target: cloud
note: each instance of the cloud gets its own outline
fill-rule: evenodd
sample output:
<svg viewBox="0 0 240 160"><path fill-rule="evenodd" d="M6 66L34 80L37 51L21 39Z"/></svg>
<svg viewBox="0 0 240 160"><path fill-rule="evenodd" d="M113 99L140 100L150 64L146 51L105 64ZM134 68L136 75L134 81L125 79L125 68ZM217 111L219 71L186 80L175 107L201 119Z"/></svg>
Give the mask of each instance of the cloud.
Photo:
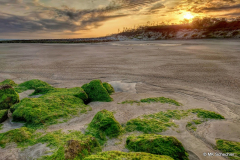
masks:
<svg viewBox="0 0 240 160"><path fill-rule="evenodd" d="M240 9L240 4L235 4L237 5L228 5L216 7L206 7L199 9L202 11L225 11L237 9Z"/></svg>
<svg viewBox="0 0 240 160"><path fill-rule="evenodd" d="M127 16L125 15L105 16L93 17L87 18L81 21L81 23L76 23L73 21L66 21L58 19L41 19L33 20L26 16L20 16L1 13L0 14L0 22L1 20L0 27L0 33L6 33L15 32L13 33L22 32L30 32L45 31L47 32L52 31L56 32L57 31L61 32L66 30L74 32L75 31L81 30L85 30L101 26L101 24L105 21L112 19Z"/></svg>
<svg viewBox="0 0 240 160"><path fill-rule="evenodd" d="M149 10L149 12L153 14L153 13L157 13L159 10L160 9L165 8L165 6L161 3L157 3L153 5Z"/></svg>
<svg viewBox="0 0 240 160"><path fill-rule="evenodd" d="M160 1L158 0L112 0L107 6L90 9L79 9L71 8L67 6L57 7L46 5L43 1L35 0L31 1L27 0L23 3L22 0L1 0L0 5L12 4L16 4L30 8L21 16L13 14L0 13L0 22L1 20L0 29L0 33L7 32L23 32L54 31L58 31L60 32L65 31L69 31L88 30L94 28L100 27L103 23L111 19L119 18L123 17L128 16L130 12L139 13L139 8L143 7L143 9L146 5L151 6L148 12L153 13L159 9L165 7L160 3L155 3ZM122 13L118 13L118 11L122 11Z"/></svg>

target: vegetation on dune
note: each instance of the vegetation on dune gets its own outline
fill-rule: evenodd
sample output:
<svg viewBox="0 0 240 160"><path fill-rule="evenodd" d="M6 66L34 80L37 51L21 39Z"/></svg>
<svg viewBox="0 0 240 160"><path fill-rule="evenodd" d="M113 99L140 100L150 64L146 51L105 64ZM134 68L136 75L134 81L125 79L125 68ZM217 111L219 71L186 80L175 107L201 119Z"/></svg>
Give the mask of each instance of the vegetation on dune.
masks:
<svg viewBox="0 0 240 160"><path fill-rule="evenodd" d="M229 31L238 30L240 27L240 19L238 18L235 19L230 21L224 18L215 18L205 17L199 18L201 17L195 17L191 23L189 19L185 19L178 24L174 23L170 24L169 22L152 22L152 24L149 20L146 24L141 25L137 25L137 27L131 28L123 27L123 30L118 29L119 34L113 34L116 35L128 36L132 36L139 37L135 35L140 35L143 33L156 32L162 33L167 38L175 38L169 35L170 32L175 33L180 30L199 29L204 30L209 33L216 31ZM233 36L237 34L236 32ZM209 38L211 37L206 37Z"/></svg>
<svg viewBox="0 0 240 160"><path fill-rule="evenodd" d="M121 104L123 104L130 103L128 104L139 103L137 104L142 103L149 103L154 102L167 103L172 104L178 106L179 106L182 104L172 99L163 97L155 97L153 98L148 98L139 100L141 101L131 100L127 100L122 102Z"/></svg>
<svg viewBox="0 0 240 160"><path fill-rule="evenodd" d="M128 152L112 151L106 151L108 152L103 152L99 153L96 155L92 155L85 158L83 159L86 160L124 160L122 159L127 160L174 160L171 157L163 155L156 155L148 153L140 152L132 152L126 153Z"/></svg>
<svg viewBox="0 0 240 160"><path fill-rule="evenodd" d="M177 127L177 125L175 123L171 122L171 119L180 119L183 117L184 117L188 116L189 112L190 111L186 111L180 110L182 111L176 110L169 110L165 112L162 111L154 114L144 115L140 117L133 119L129 120L126 125L126 131L128 131L130 132L135 130L144 132L145 133L156 133L161 132L166 130L170 127Z"/></svg>
<svg viewBox="0 0 240 160"><path fill-rule="evenodd" d="M17 85L14 81L10 79L7 79L1 82L0 83L0 87L2 85L6 85L7 84L13 87L17 86Z"/></svg>
<svg viewBox="0 0 240 160"><path fill-rule="evenodd" d="M22 142L26 140L31 138L33 130L29 129L25 127L22 127L22 128L11 130L7 132L3 133L0 133L0 146L4 148L5 148L6 143L14 142L17 143Z"/></svg>
<svg viewBox="0 0 240 160"><path fill-rule="evenodd" d="M98 139L101 145L106 141L106 136L110 137L108 138L116 137L122 133L123 129L119 123L114 117L112 112L108 111L104 109L104 110L98 112L94 117L88 127L86 131L86 134L88 134L92 135Z"/></svg>
<svg viewBox="0 0 240 160"><path fill-rule="evenodd" d="M113 89L112 85L108 84L110 83L105 82L103 83L102 84L106 90L107 90L110 95L115 92L114 87Z"/></svg>
<svg viewBox="0 0 240 160"><path fill-rule="evenodd" d="M110 96L108 92L104 86L103 85L101 81L102 80L94 80L87 84L84 84L81 88L85 89L84 90L87 94L90 102L96 101L100 101L109 102L113 100Z"/></svg>
<svg viewBox="0 0 240 160"><path fill-rule="evenodd" d="M19 101L19 96L11 86L7 84L0 86L0 110L4 109L8 109L14 104L18 103L20 100Z"/></svg>
<svg viewBox="0 0 240 160"><path fill-rule="evenodd" d="M139 152L144 152L161 155L166 155L171 157L175 160L188 160L188 155L183 146L181 142L179 141L174 137L170 136L166 136L151 134L144 134L139 136L135 136L133 135L128 137L126 141L126 147L132 151Z"/></svg>
<svg viewBox="0 0 240 160"><path fill-rule="evenodd" d="M83 100L74 96L68 95L53 95L49 94L51 95L46 95L42 96L39 98L25 98L19 103L11 107L11 111L13 112L12 116L14 121L20 121L27 122L27 124L36 125L41 125L45 124L47 125L54 124L58 122L57 119L61 117L62 118L69 118L73 115L76 115L80 113L84 113L88 111L87 110L88 106L84 104Z"/></svg>
<svg viewBox="0 0 240 160"><path fill-rule="evenodd" d="M20 93L29 89L36 89L40 87L47 88L51 88L51 86L47 83L43 81L37 79L33 79L22 83L18 85L15 89L18 93Z"/></svg>
<svg viewBox="0 0 240 160"><path fill-rule="evenodd" d="M2 128L3 124L0 124L0 130L4 129Z"/></svg>
<svg viewBox="0 0 240 160"><path fill-rule="evenodd" d="M201 109L192 109L191 112L193 113L197 113L197 115L199 118L203 118L216 119L224 119L224 116L221 115L214 112Z"/></svg>
<svg viewBox="0 0 240 160"><path fill-rule="evenodd" d="M8 109L3 109L5 110L0 110L0 123L4 122L8 117Z"/></svg>
<svg viewBox="0 0 240 160"><path fill-rule="evenodd" d="M228 158L236 160L240 160L240 142L237 142L225 140L220 139L216 141L217 146L217 150L218 149L224 153L234 153L234 156L228 156Z"/></svg>

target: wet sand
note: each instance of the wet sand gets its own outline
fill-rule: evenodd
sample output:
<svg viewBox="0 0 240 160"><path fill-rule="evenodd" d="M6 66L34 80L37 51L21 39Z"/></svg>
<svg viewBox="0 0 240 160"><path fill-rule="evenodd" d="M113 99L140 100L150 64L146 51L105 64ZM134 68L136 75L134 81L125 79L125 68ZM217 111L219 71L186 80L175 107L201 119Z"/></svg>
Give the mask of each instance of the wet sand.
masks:
<svg viewBox="0 0 240 160"><path fill-rule="evenodd" d="M94 115L100 110L105 109L116 112L114 116L121 123L125 123L129 120L143 114L155 113L159 111L164 111L170 109L180 109L201 108L222 114L227 119L219 121L220 120L209 121L199 125L195 135L190 133L186 130L186 123L191 119L187 118L176 122L179 125L178 132L171 129L161 134L176 136L183 144L190 154L191 159L213 159L220 160L224 157L204 157L203 152L216 152L211 148L211 144L215 145L216 138L220 138L231 140L240 141L240 129L239 129L240 121L240 40L224 39L226 40L189 40L167 41L149 41L145 42L137 41L113 42L94 44L0 44L0 82L7 78L11 79L18 83L36 78L47 82L56 87L71 87L80 86L94 79L100 79L105 82L113 82L120 81L124 83L131 83L125 85L125 89L120 89L113 95L114 101L109 103L99 102L94 102L90 103L93 110L79 117L74 118L66 123L50 126L47 131L52 131L60 129L66 131L71 129L84 131L86 124L90 123ZM162 96L171 98L176 100L184 105L180 107L160 103L138 105L122 104L116 104L129 99L136 100L155 96ZM120 150L125 151L123 141L120 145L115 145L118 139L109 140L104 150ZM1 154L4 151L0 149Z"/></svg>

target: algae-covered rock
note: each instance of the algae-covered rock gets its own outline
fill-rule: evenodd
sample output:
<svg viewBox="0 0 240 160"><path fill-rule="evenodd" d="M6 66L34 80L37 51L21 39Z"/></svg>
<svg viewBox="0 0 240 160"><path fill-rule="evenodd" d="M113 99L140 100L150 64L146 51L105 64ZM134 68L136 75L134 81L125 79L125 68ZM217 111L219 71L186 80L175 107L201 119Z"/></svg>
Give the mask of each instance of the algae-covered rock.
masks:
<svg viewBox="0 0 240 160"><path fill-rule="evenodd" d="M99 139L105 141L106 139L105 135L111 138L114 137L118 137L116 136L120 135L123 130L120 124L119 123L114 117L112 112L105 110L101 110L103 111L100 111L96 114L91 122L88 127L86 133L89 134L90 134ZM100 142L102 145L101 141Z"/></svg>
<svg viewBox="0 0 240 160"><path fill-rule="evenodd" d="M2 110L0 110L0 123L4 122L8 117L8 110L6 109Z"/></svg>
<svg viewBox="0 0 240 160"><path fill-rule="evenodd" d="M132 152L126 153L128 152L112 151L109 151L105 152L101 152L95 155L91 155L83 159L86 160L174 160L174 159L168 156L164 155L156 155L148 153L140 152Z"/></svg>
<svg viewBox="0 0 240 160"><path fill-rule="evenodd" d="M165 136L153 134L143 134L145 135L135 136L129 136L126 141L127 147L129 149L132 151L139 152L144 152L161 155L167 155L171 157L175 160L188 160L188 155L183 146L181 142L176 139L175 137L169 136Z"/></svg>
<svg viewBox="0 0 240 160"><path fill-rule="evenodd" d="M114 93L115 91L113 87L111 86L113 85L108 84L110 83L105 82L103 83L102 83L105 88L108 92L110 94Z"/></svg>
<svg viewBox="0 0 240 160"><path fill-rule="evenodd" d="M22 127L22 128L11 130L7 132L3 133L0 133L0 146L4 148L6 144L7 143L14 142L18 143L16 142L21 142L25 141L25 140L30 138L32 135L32 130L29 129L25 127Z"/></svg>
<svg viewBox="0 0 240 160"><path fill-rule="evenodd" d="M90 154L92 152L93 152L96 147L99 148L100 146L100 145L96 139L95 137L89 136L90 137L83 141L77 140L70 140L68 141L66 146L65 147L65 159L73 159L78 156L83 157Z"/></svg>
<svg viewBox="0 0 240 160"><path fill-rule="evenodd" d="M0 83L0 87L2 85L6 85L7 84L13 87L18 85L14 82L14 81L10 79L7 79L1 82Z"/></svg>
<svg viewBox="0 0 240 160"><path fill-rule="evenodd" d="M87 102L88 98L88 96L83 89L79 87L69 88L53 88L55 87L48 88L50 87L46 88L40 87L41 88L37 88L34 93L35 95L35 93L40 94L45 94L44 97L53 96L69 95L77 97L81 99L85 102Z"/></svg>
<svg viewBox="0 0 240 160"><path fill-rule="evenodd" d="M19 96L17 92L15 92L15 90L9 85L4 85L0 86L0 110L4 109L8 109L14 104L19 102L20 100L19 101Z"/></svg>
<svg viewBox="0 0 240 160"><path fill-rule="evenodd" d="M27 81L20 84L18 85L21 87L27 87L29 89L35 89L41 87L51 87L49 84L43 81L37 79L33 79L28 81Z"/></svg>
<svg viewBox="0 0 240 160"><path fill-rule="evenodd" d="M47 83L43 81L36 79L32 79L34 80L31 80L24 82L20 84L16 87L15 86L15 90L19 93L20 93L29 89L36 89L41 87L42 88L51 88L51 86Z"/></svg>
<svg viewBox="0 0 240 160"><path fill-rule="evenodd" d="M84 84L81 88L85 89L84 90L87 94L90 102L95 101L100 101L109 102L113 100L110 96L108 92L100 80L94 80L87 84Z"/></svg>
<svg viewBox="0 0 240 160"><path fill-rule="evenodd" d="M25 98L21 100L21 102L11 107L10 111L14 113L12 114L14 122L15 121L22 121L34 124L46 124L44 123L52 124L57 123L57 119L60 118L69 118L74 115L80 114L81 110L86 110L87 107L81 99L71 95L65 95L59 94L61 95L45 95L38 98Z"/></svg>

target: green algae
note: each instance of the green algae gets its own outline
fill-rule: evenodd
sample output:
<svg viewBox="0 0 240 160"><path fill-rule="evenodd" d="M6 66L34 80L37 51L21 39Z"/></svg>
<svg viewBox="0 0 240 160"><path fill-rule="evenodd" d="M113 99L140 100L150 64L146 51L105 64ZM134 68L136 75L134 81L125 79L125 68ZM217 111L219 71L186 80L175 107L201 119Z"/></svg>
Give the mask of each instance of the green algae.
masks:
<svg viewBox="0 0 240 160"><path fill-rule="evenodd" d="M77 159L81 160L86 156L91 154L92 152L101 151L101 148L99 144L95 138L90 135L85 135L83 134L79 131L68 131L68 133L63 132L60 130L52 132L40 133L42 132L35 132L35 130L29 129L25 127L23 127L19 129L15 129L4 133L0 133L0 145L3 149L5 147L7 143L13 142L17 143L17 147L24 149L30 146L41 143L43 144L47 144L47 145L51 150L52 155L46 155L39 158L39 159L50 160L55 159L59 159L64 160L67 154L69 155L69 149L71 150L73 146L69 145L69 142L74 141L78 142L78 145L80 145L80 147L78 151L75 159Z"/></svg>
<svg viewBox="0 0 240 160"><path fill-rule="evenodd" d="M8 110L6 109L2 110L0 110L0 123L4 122L8 117L7 114L8 116Z"/></svg>
<svg viewBox="0 0 240 160"><path fill-rule="evenodd" d="M7 84L13 87L17 86L17 85L14 81L10 79L7 79L1 82L0 83L0 87L2 85L6 85Z"/></svg>
<svg viewBox="0 0 240 160"><path fill-rule="evenodd" d="M240 142L229 141L227 140L220 139L216 141L217 146L216 146L218 150L222 151L224 153L232 153L235 155L233 156L228 156L228 158L236 160L240 160Z"/></svg>
<svg viewBox="0 0 240 160"><path fill-rule="evenodd" d="M129 152L129 153L117 151L106 151L108 152L103 152L99 153L96 155L92 155L85 158L83 159L86 160L173 160L173 158L169 157L170 156L160 155L156 155L148 153L140 152Z"/></svg>
<svg viewBox="0 0 240 160"><path fill-rule="evenodd" d="M125 127L126 131L131 132L137 130L135 131L140 131L146 133L157 133L165 131L170 127L179 127L174 123L172 121L172 119L181 120L179 119L184 118L192 114L197 114L198 117L204 119L200 121L206 121L205 119L223 119L225 118L221 115L214 112L201 109L190 109L188 110L169 110L164 112L162 111L152 114L140 116L138 118L132 119L127 122ZM188 122L187 127L193 130L196 130L196 126L191 124L194 123L194 124L199 122L196 121L194 122Z"/></svg>
<svg viewBox="0 0 240 160"><path fill-rule="evenodd" d="M142 118L144 119L138 118L134 119L133 119L127 122L126 127L126 131L131 132L136 130L139 131L146 133L156 133L166 131L169 127L174 126L172 127L177 127L177 125L175 123L171 122L164 122L160 120L154 119L148 119Z"/></svg>
<svg viewBox="0 0 240 160"><path fill-rule="evenodd" d="M103 85L101 81L102 80L94 80L87 84L84 84L81 88L85 89L84 90L87 94L90 102L97 101L109 102L113 100L110 96L108 92L104 86Z"/></svg>
<svg viewBox="0 0 240 160"><path fill-rule="evenodd" d="M47 125L54 124L58 123L57 119L62 118L70 118L74 115L79 115L82 110L86 110L88 106L84 104L83 100L74 96L68 95L45 95L38 98L25 98L19 103L11 107L10 111L14 113L12 114L13 118L13 121L27 122L27 124L38 125Z"/></svg>
<svg viewBox="0 0 240 160"><path fill-rule="evenodd" d="M181 106L182 104L172 99L163 97L156 97L152 98L148 98L139 100L141 101L131 100L127 100L120 103L123 104L130 103L128 104L139 103L137 104L142 103L148 103L155 102L166 103L178 106Z"/></svg>
<svg viewBox="0 0 240 160"><path fill-rule="evenodd" d="M12 142L19 143L31 138L33 130L29 129L25 127L22 127L22 128L11 130L7 132L3 133L0 133L0 146L3 148L5 148L6 144Z"/></svg>
<svg viewBox="0 0 240 160"><path fill-rule="evenodd" d="M50 88L52 89L47 88L46 90L42 90L44 89L42 88L39 89L43 91L41 92L40 93L38 89L37 88L37 93L40 94L44 94L44 95L40 97L56 96L61 96L65 95L74 96L81 99L85 102L89 101L88 100L88 96L82 88L78 87L73 87L75 88ZM33 95L36 95L36 92L34 92Z"/></svg>
<svg viewBox="0 0 240 160"><path fill-rule="evenodd" d="M178 106L180 106L182 104L172 99L163 97L153 97L155 98L151 98L141 99L140 102L148 103L153 102L167 103L172 104Z"/></svg>
<svg viewBox="0 0 240 160"><path fill-rule="evenodd" d="M88 134L92 135L98 139L101 145L106 141L106 136L108 136L110 138L119 136L123 131L123 129L119 123L114 117L112 112L105 110L101 110L103 111L99 111L94 117L91 122L88 126L87 131L86 129L86 134Z"/></svg>
<svg viewBox="0 0 240 160"><path fill-rule="evenodd" d="M8 109L14 104L18 103L20 100L19 101L19 96L17 92L15 92L15 90L9 85L4 85L0 86L0 110L4 109Z"/></svg>
<svg viewBox="0 0 240 160"><path fill-rule="evenodd" d="M171 119L178 119L178 120L189 115L189 111L180 110L169 110L164 112L162 111L154 114L144 115L134 119L129 120L126 125L126 131L130 132L135 130L144 132L145 133L156 133L165 131L170 127L178 127L175 123L171 122Z"/></svg>
<svg viewBox="0 0 240 160"><path fill-rule="evenodd" d="M107 90L110 95L116 91L114 89L109 83L106 82L102 83L102 84L106 90Z"/></svg>
<svg viewBox="0 0 240 160"><path fill-rule="evenodd" d="M197 119L195 119L187 123L186 128L191 131L196 131L197 129L197 125L201 124L207 120Z"/></svg>
<svg viewBox="0 0 240 160"><path fill-rule="evenodd" d="M131 104L131 105L135 103L140 104L140 101L132 100L127 100L120 103L121 104Z"/></svg>
<svg viewBox="0 0 240 160"><path fill-rule="evenodd" d="M65 146L65 159L82 159L87 156L91 154L91 152L95 152L97 150L100 150L100 145L96 139L96 138L90 136L85 140L69 140ZM97 149L96 148L97 146Z"/></svg>
<svg viewBox="0 0 240 160"><path fill-rule="evenodd" d="M27 90L32 89L36 89L41 87L44 88L51 88L51 86L46 82L36 79L33 79L22 83L15 87L15 90L19 93L20 93Z"/></svg>
<svg viewBox="0 0 240 160"><path fill-rule="evenodd" d="M192 109L191 112L193 113L197 113L197 115L199 118L203 118L216 119L224 119L224 116L223 116L219 114L214 112L201 109Z"/></svg>
<svg viewBox="0 0 240 160"><path fill-rule="evenodd" d="M131 150L131 151L140 152L145 152L153 154L164 155L170 156L171 157L175 160L188 160L188 155L183 146L181 142L176 139L175 137L169 136L165 136L153 134L142 134L144 135L136 136L132 135L127 138L126 143L127 148Z"/></svg>

